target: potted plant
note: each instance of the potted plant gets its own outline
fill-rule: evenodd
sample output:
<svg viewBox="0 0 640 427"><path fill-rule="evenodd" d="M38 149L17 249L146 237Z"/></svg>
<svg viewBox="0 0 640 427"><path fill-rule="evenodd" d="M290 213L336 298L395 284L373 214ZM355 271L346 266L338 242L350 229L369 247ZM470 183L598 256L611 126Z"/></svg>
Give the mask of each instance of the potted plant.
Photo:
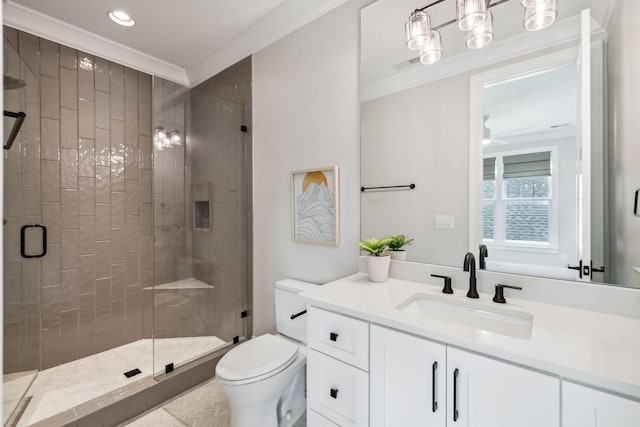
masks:
<svg viewBox="0 0 640 427"><path fill-rule="evenodd" d="M401 235L393 235L388 237L388 247L390 250L391 259L398 260L406 260L406 251L403 247L411 245L414 239L409 239L408 236L400 234Z"/></svg>
<svg viewBox="0 0 640 427"><path fill-rule="evenodd" d="M384 252L387 247L389 242L389 238L378 239L373 237L369 239L361 241L358 244L361 248L369 253L367 260L367 266L370 280L374 282L386 282L388 278L390 259L390 255Z"/></svg>

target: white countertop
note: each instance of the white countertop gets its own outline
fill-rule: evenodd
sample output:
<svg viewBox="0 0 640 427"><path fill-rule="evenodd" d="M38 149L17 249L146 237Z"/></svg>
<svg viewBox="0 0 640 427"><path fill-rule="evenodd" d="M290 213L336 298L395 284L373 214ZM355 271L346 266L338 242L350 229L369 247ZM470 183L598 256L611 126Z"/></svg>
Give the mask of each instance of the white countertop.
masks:
<svg viewBox="0 0 640 427"><path fill-rule="evenodd" d="M326 284L300 294L310 305L338 312L461 348L481 353L511 362L551 373L564 379L590 385L640 399L640 320L524 300L512 297L517 291L504 290L507 301L502 307L533 313L532 333L530 339L519 339L444 321L428 320L422 317L397 310L395 306L417 292L442 295L440 286L389 278L387 283L376 283L368 281L368 275L359 273ZM491 300L493 295L481 294L477 304L496 306ZM467 300L466 293L456 289L456 293L445 297Z"/></svg>

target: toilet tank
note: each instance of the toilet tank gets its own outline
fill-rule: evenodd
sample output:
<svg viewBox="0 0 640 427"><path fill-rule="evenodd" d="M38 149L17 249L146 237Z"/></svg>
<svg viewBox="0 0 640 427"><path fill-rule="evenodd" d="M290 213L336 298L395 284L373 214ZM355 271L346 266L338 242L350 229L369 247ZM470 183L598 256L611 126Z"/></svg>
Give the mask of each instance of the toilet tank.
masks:
<svg viewBox="0 0 640 427"><path fill-rule="evenodd" d="M302 342L306 344L306 328L307 316L306 313L291 320L291 316L306 310L306 302L301 299L297 294L314 288L319 285L292 279L285 279L276 282L275 297L276 322L278 333Z"/></svg>

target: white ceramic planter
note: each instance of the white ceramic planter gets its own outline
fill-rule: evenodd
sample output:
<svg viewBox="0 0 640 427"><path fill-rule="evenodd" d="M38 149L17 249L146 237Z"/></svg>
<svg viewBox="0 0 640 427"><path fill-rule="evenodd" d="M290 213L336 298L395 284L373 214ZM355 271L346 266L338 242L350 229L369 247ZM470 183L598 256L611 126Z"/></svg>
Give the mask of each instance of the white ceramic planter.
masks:
<svg viewBox="0 0 640 427"><path fill-rule="evenodd" d="M395 251L391 250L388 252L393 260L399 260L403 261L406 260L407 252L406 250L399 250Z"/></svg>
<svg viewBox="0 0 640 427"><path fill-rule="evenodd" d="M369 255L367 258L367 265L369 276L370 281L375 282L386 282L388 278L389 272L390 261L391 257L387 254L382 254L381 256L377 256Z"/></svg>

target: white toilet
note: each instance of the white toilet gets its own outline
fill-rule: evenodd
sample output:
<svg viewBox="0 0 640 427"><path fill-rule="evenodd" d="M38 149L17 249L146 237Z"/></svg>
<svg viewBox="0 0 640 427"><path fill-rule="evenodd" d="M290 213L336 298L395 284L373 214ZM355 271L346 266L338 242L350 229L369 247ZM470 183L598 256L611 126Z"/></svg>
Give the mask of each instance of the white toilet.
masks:
<svg viewBox="0 0 640 427"><path fill-rule="evenodd" d="M254 338L234 348L224 355L216 367L216 377L227 395L231 411L231 427L291 427L306 410L305 383L306 349L306 314L295 316L306 309L306 303L298 297L298 293L311 289L317 285L289 279L276 282L275 297L277 335L266 334Z"/></svg>

